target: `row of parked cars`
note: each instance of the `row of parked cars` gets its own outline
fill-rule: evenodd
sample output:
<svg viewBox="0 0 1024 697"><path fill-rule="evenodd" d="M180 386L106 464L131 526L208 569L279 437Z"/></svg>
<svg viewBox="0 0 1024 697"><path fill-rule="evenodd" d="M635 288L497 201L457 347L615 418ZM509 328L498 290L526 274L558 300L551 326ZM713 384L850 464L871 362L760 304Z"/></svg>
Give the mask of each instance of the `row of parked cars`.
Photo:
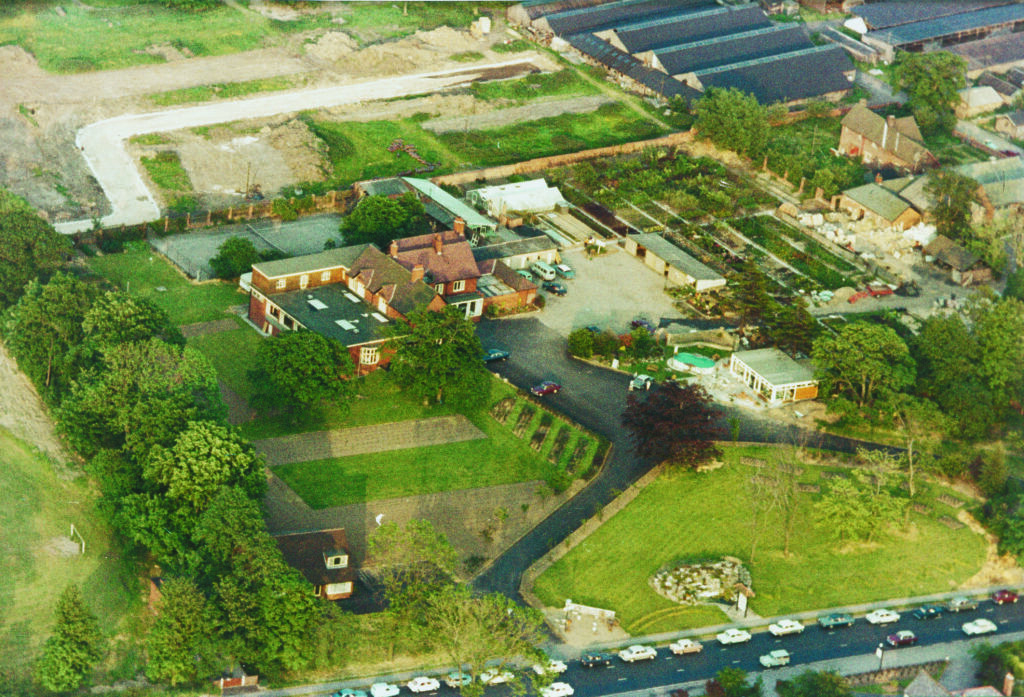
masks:
<svg viewBox="0 0 1024 697"><path fill-rule="evenodd" d="M401 691L398 684L385 682L371 684L369 690L364 690L345 688L334 693L333 697L397 697ZM489 668L478 675L477 680L484 685L494 685L507 683L516 678L512 671L501 668ZM441 681L434 677L417 676L407 682L406 686L409 691L415 694L436 692L440 687ZM539 675L547 675L552 676L560 674L567 669L566 663L550 658L546 662L534 664L531 669ZM554 682L541 690L541 697L571 697L574 691L567 683ZM444 683L451 688L460 688L473 683L473 678L470 674L460 671L453 671L444 676Z"/></svg>

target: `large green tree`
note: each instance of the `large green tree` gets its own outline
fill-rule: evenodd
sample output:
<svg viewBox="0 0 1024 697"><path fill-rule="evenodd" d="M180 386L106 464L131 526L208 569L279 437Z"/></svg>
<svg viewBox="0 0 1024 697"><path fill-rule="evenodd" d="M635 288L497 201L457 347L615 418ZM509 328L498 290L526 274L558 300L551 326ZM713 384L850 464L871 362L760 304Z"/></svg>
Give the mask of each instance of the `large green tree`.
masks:
<svg viewBox="0 0 1024 697"><path fill-rule="evenodd" d="M257 387L256 401L260 404L300 412L329 400L343 407L355 390L354 366L347 348L337 340L306 330L291 331L262 341L256 353L252 374L253 382Z"/></svg>
<svg viewBox="0 0 1024 697"><path fill-rule="evenodd" d="M971 238L971 204L978 201L979 183L971 178L953 171L946 170L930 173L925 189L936 200L931 212L938 233L960 242L968 242Z"/></svg>
<svg viewBox="0 0 1024 697"><path fill-rule="evenodd" d="M35 666L35 677L45 689L52 692L65 692L77 689L86 682L96 664L102 656L103 640L97 619L87 607L77 586L68 585L58 599L54 615L54 627L51 636L46 640L42 654Z"/></svg>
<svg viewBox="0 0 1024 697"><path fill-rule="evenodd" d="M224 241L220 246L216 255L210 259L209 264L218 278L226 279L237 278L242 274L250 271L252 266L260 260L260 255L253 242L249 239L237 236L233 236Z"/></svg>
<svg viewBox="0 0 1024 697"><path fill-rule="evenodd" d="M34 278L46 279L59 268L70 254L72 248L68 238L56 232L52 225L41 219L27 202L0 187L0 309L14 304L21 295L27 283Z"/></svg>
<svg viewBox="0 0 1024 697"><path fill-rule="evenodd" d="M166 312L147 299L133 297L121 291L107 291L93 302L82 322L82 327L90 343L97 347L112 346L122 343L146 341L152 338L158 338L168 343L184 347L185 340Z"/></svg>
<svg viewBox="0 0 1024 697"><path fill-rule="evenodd" d="M343 219L339 229L347 245L372 243L382 250L386 251L392 240L430 232L430 224L423 203L411 192L394 199L382 196L368 196L362 199L351 213Z"/></svg>
<svg viewBox="0 0 1024 697"><path fill-rule="evenodd" d="M780 697L849 697L851 689L845 677L830 671L815 671L807 670L790 680L779 680L776 684L776 691Z"/></svg>
<svg viewBox="0 0 1024 697"><path fill-rule="evenodd" d="M733 150L752 158L758 158L764 153L768 140L768 120L766 108L758 103L756 98L735 88L709 88L695 105L696 120L695 124L699 133L720 147Z"/></svg>
<svg viewBox="0 0 1024 697"><path fill-rule="evenodd" d="M488 396L490 375L483 366L482 349L473 324L458 307L448 306L442 311L419 310L409 315L409 326L394 324L392 331L396 336L388 343L396 348L391 363L391 374L398 383L418 399L451 402L465 405L482 403Z"/></svg>
<svg viewBox="0 0 1024 697"><path fill-rule="evenodd" d="M680 386L674 383L666 383L649 392L643 400L631 392L627 397L627 406L622 416L622 424L629 433L637 453L656 462L665 462L687 468L695 468L720 454L715 442L722 437L724 430L718 421L719 414L707 392L701 386L694 384Z"/></svg>
<svg viewBox="0 0 1024 697"><path fill-rule="evenodd" d="M153 680L173 686L196 683L215 672L217 651L215 626L217 619L215 609L190 579L166 579L161 587L161 596L157 609L157 615L145 638L147 658L146 673Z"/></svg>
<svg viewBox="0 0 1024 697"><path fill-rule="evenodd" d="M1005 410L1014 402L1020 402L1024 397L1024 326L1024 301L1011 298L979 302L971 312L974 325L972 332L980 350L980 358L977 368L980 376L987 386L997 409Z"/></svg>
<svg viewBox="0 0 1024 697"><path fill-rule="evenodd" d="M877 396L900 391L914 383L915 365L907 346L895 331L889 327L863 322L853 322L844 326L837 335L823 334L813 343L812 358L823 392L829 396L851 399L859 407L872 406Z"/></svg>
<svg viewBox="0 0 1024 697"><path fill-rule="evenodd" d="M966 85L966 61L961 57L945 51L915 52L900 52L897 56L895 75L899 87L908 93L908 103L912 110L922 133L927 136L942 133L948 134L956 123L955 108L959 101L958 90Z"/></svg>

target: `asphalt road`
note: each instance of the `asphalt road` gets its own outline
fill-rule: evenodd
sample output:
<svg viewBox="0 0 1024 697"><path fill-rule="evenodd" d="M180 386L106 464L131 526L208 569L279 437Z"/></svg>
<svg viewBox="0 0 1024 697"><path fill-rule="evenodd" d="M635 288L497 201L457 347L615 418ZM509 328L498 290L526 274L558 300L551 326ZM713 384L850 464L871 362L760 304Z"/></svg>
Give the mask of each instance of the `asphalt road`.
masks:
<svg viewBox="0 0 1024 697"><path fill-rule="evenodd" d="M475 586L482 591L499 592L521 601L518 590L523 571L605 506L655 464L635 455L620 421L628 392L629 376L572 359L566 354L566 339L534 318L482 320L476 330L485 349L495 347L510 349L511 357L506 361L490 365L491 369L518 387L526 389L544 380L553 380L564 386L561 392L540 398L549 406L611 441L613 449L604 469L579 493L511 547L475 580ZM722 421L735 416L740 422L740 440L752 442L795 442L802 431L793 427L780 425L739 409L722 407ZM851 453L858 447L877 448L872 444L816 432L807 434L808 446Z"/></svg>

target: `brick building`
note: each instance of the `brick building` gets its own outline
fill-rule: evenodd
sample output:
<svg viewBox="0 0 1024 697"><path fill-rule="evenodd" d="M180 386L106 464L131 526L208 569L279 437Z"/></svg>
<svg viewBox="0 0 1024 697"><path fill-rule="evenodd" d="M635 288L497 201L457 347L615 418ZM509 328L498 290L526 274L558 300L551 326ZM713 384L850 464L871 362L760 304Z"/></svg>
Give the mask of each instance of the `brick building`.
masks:
<svg viewBox="0 0 1024 697"><path fill-rule="evenodd" d="M923 138L913 117L896 118L892 116L884 117L876 114L861 103L852 108L842 120L839 149L844 154L861 159L864 164L873 167L890 167L915 172L938 165L937 159L922 143Z"/></svg>

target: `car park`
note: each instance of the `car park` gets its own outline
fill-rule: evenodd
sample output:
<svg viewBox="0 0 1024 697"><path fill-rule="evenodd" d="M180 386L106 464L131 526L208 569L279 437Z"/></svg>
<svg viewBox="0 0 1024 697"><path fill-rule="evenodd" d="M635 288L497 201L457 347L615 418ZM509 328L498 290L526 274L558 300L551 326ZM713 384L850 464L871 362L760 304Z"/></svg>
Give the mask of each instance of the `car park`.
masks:
<svg viewBox="0 0 1024 697"><path fill-rule="evenodd" d="M565 285L556 281L547 281L542 284L542 289L559 296L563 296L567 294L567 289Z"/></svg>
<svg viewBox="0 0 1024 697"><path fill-rule="evenodd" d="M993 633L997 631L997 627L995 623L985 618L980 618L963 624L962 629L965 634L969 636L980 635L989 633Z"/></svg>
<svg viewBox="0 0 1024 697"><path fill-rule="evenodd" d="M890 646L895 647L911 646L916 644L918 639L914 632L907 630L902 630L886 636L886 641Z"/></svg>
<svg viewBox="0 0 1024 697"><path fill-rule="evenodd" d="M917 619L933 619L941 617L944 610L943 606L932 604L926 604L915 609L912 614Z"/></svg>
<svg viewBox="0 0 1024 697"><path fill-rule="evenodd" d="M380 682L371 685L370 691L371 697L394 697L398 695L400 691L398 686L392 683Z"/></svg>
<svg viewBox="0 0 1024 697"><path fill-rule="evenodd" d="M554 268L546 263L541 261L535 261L530 267L530 272L535 276L545 281L554 281L556 277L556 272Z"/></svg>
<svg viewBox="0 0 1024 697"><path fill-rule="evenodd" d="M629 390L649 390L653 383L653 379L651 376L644 374L634 374L634 375L629 384Z"/></svg>
<svg viewBox="0 0 1024 697"><path fill-rule="evenodd" d="M946 606L947 610L951 612L957 612L975 610L978 606L978 602L971 598L961 596L951 599Z"/></svg>
<svg viewBox="0 0 1024 697"><path fill-rule="evenodd" d="M574 269L565 263L555 264L554 268L558 276L567 279L571 279L575 278L576 273Z"/></svg>
<svg viewBox="0 0 1024 697"><path fill-rule="evenodd" d="M502 361L507 360L510 356L510 352L506 350L497 348L491 348L485 350L482 356L483 361L486 362Z"/></svg>
<svg viewBox="0 0 1024 697"><path fill-rule="evenodd" d="M779 667L789 665L791 657L787 650L772 650L770 653L759 657L759 661L761 665L767 668Z"/></svg>
<svg viewBox="0 0 1024 697"><path fill-rule="evenodd" d="M562 682L555 682L550 685L540 689L540 693L541 697L570 697L574 694L574 690L568 683Z"/></svg>
<svg viewBox="0 0 1024 697"><path fill-rule="evenodd" d="M716 638L719 643L725 645L749 642L752 638L750 633L744 630L734 628L730 628L716 635Z"/></svg>
<svg viewBox="0 0 1024 697"><path fill-rule="evenodd" d="M593 652L582 655L580 661L582 666L587 668L603 666L610 666L612 662L612 656L605 653Z"/></svg>
<svg viewBox="0 0 1024 697"><path fill-rule="evenodd" d="M847 613L831 613L819 617L818 622L819 626L824 629L832 629L838 627L849 627L854 624L854 620L853 616Z"/></svg>
<svg viewBox="0 0 1024 697"><path fill-rule="evenodd" d="M537 675L554 675L564 673L567 669L567 665L562 661L554 659L548 659L546 662L533 664L532 669Z"/></svg>
<svg viewBox="0 0 1024 697"><path fill-rule="evenodd" d="M511 671L505 670L501 670L497 668L490 668L481 672L479 676L479 681L486 685L503 684L511 681L516 677Z"/></svg>
<svg viewBox="0 0 1024 697"><path fill-rule="evenodd" d="M672 653L676 655L681 655L701 652L703 647L701 643L693 640L684 638L670 644L669 647Z"/></svg>
<svg viewBox="0 0 1024 697"><path fill-rule="evenodd" d="M994 592L992 596L992 601L997 604L1000 605L1007 603L1016 603L1018 600L1018 594L1015 592L1010 590L1002 589Z"/></svg>
<svg viewBox="0 0 1024 697"><path fill-rule="evenodd" d="M561 385L552 381L544 381L532 387L531 388L531 392L537 396L543 396L549 394L557 394L561 389Z"/></svg>
<svg viewBox="0 0 1024 697"><path fill-rule="evenodd" d="M463 687L472 683L472 676L466 673L459 671L453 671L448 673L444 681L447 686L453 688Z"/></svg>
<svg viewBox="0 0 1024 697"><path fill-rule="evenodd" d="M368 693L363 690L345 688L334 693L332 697L368 697Z"/></svg>
<svg viewBox="0 0 1024 697"><path fill-rule="evenodd" d="M618 652L619 657L624 661L630 663L641 660L650 660L656 658L657 652L653 647L644 645L632 645Z"/></svg>
<svg viewBox="0 0 1024 697"><path fill-rule="evenodd" d="M900 619L900 614L892 610L882 608L884 609L877 609L867 614L864 618L871 624L876 625L880 625L898 622Z"/></svg>
<svg viewBox="0 0 1024 697"><path fill-rule="evenodd" d="M804 630L804 625L797 621L790 619L782 619L775 623L769 625L769 632L774 636L784 636L794 634L801 634Z"/></svg>

